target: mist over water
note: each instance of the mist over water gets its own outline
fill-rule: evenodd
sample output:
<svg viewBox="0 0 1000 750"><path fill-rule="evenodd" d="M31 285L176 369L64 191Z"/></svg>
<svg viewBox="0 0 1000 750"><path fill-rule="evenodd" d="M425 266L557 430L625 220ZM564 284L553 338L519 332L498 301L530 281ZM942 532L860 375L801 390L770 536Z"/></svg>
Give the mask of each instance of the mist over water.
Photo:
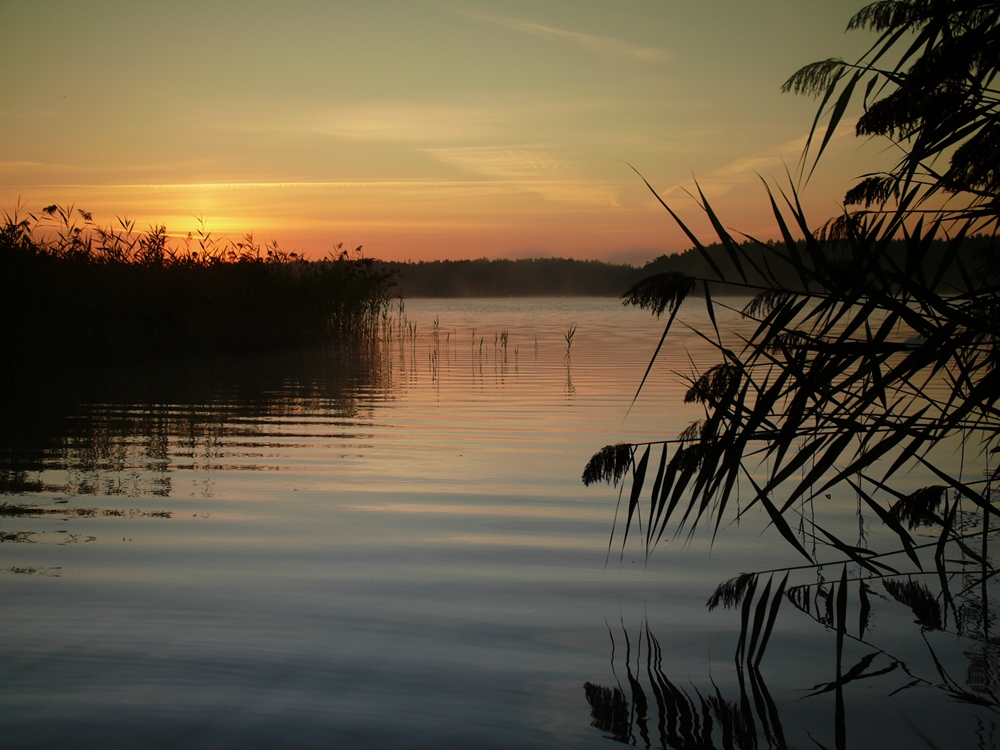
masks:
<svg viewBox="0 0 1000 750"><path fill-rule="evenodd" d="M615 740L643 747L805 747L834 744L834 645L830 631L786 604L758 674L743 674L733 665L740 615L704 607L716 584L740 572L796 564L795 552L756 514L720 531L713 547L708 530L664 543L646 563L638 545L608 547L619 491L603 485L584 487L579 476L590 455L606 444L674 437L702 413L683 401L686 374L714 363L711 347L692 331L707 330L707 316L694 304L684 313L692 329L676 328L634 406L633 397L662 331L662 322L610 299L408 300L393 337L359 351L339 348L191 360L132 369L59 374L22 391L6 416L0 452L0 569L3 594L0 721L6 742L19 747L610 747ZM872 638L883 650L849 642L844 660L872 677L853 681L844 691L848 747L916 746L991 747L998 732L992 711L954 697L956 686L973 696L997 694L996 653L915 623L913 613L884 594L873 594ZM853 495L842 492L828 523L863 542L869 530ZM732 313L722 321L724 330L746 333L748 323ZM817 573L823 580L840 578L838 568Z"/></svg>

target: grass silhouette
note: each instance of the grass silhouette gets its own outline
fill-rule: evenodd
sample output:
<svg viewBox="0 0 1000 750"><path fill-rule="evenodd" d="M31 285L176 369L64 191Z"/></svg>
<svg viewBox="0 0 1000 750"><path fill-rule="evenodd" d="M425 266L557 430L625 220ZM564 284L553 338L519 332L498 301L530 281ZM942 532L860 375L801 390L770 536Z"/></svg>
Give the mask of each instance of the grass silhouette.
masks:
<svg viewBox="0 0 1000 750"><path fill-rule="evenodd" d="M948 630L971 642L970 652L995 643L989 585L996 576L997 484L1000 480L1000 247L1000 185L995 154L1000 138L1000 100L992 87L998 70L995 43L1000 25L997 3L905 0L872 3L855 16L848 28L868 28L881 34L869 52L854 64L831 59L801 69L785 87L822 98L801 165L801 179L810 174L860 83L867 83L858 135L887 137L902 156L892 172L867 176L847 194L842 216L820 228L808 223L796 184L779 193L764 185L782 241L762 242L729 231L699 188L696 197L729 261L725 269L647 182L647 186L685 232L704 262L704 274L664 271L634 284L623 300L668 318L654 361L685 303L698 294L712 326L692 332L715 350L718 363L690 378L685 401L703 406L704 416L673 439L608 446L592 456L582 480L632 484L622 532L622 548L637 525L647 557L664 539L689 540L699 526L710 526L712 537L732 521L757 511L804 560L802 565L744 573L720 585L708 603L739 609L742 627L735 660L746 667L759 667L783 602L788 601L836 633L839 686L843 641L851 636L847 615L849 597L861 612L856 640L866 637L871 587L878 582L895 601L910 608L922 630ZM876 538L848 539L827 521L845 495L885 533ZM734 341L720 332L717 312L724 308L756 324L753 333ZM1000 683L991 676L961 700L1000 708ZM715 294L721 285L752 296L750 303L733 309ZM841 572L839 584L810 581L825 565ZM930 477L934 484L914 491L905 484L908 476ZM978 671L995 676L997 660L991 651ZM970 264L967 238L977 236L975 262ZM840 711L836 747L845 747ZM944 172L933 163L938 157L952 160Z"/></svg>
<svg viewBox="0 0 1000 750"><path fill-rule="evenodd" d="M99 226L85 210L51 205L36 214L5 213L0 228L0 348L9 368L61 365L71 363L110 364L196 352L261 349L375 335L387 311L393 278L359 253L340 251L321 261L308 261L273 244L261 246L250 234L238 241L217 239L204 229L179 240L172 239L163 225L139 233L127 219L110 228Z"/></svg>

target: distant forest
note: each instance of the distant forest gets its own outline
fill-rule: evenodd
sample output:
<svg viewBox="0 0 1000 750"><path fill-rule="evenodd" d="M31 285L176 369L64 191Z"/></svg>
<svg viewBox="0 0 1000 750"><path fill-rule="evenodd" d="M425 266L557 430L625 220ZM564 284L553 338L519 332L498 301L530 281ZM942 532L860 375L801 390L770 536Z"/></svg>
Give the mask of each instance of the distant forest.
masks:
<svg viewBox="0 0 1000 750"><path fill-rule="evenodd" d="M716 279L715 273L700 252L693 248L681 253L661 256L641 266L559 258L437 261L412 263L376 262L378 267L395 273L397 281L395 293L407 298L436 297L616 296L620 296L635 282L653 273L679 271L697 278ZM964 288L963 273L972 273L980 267L984 249L994 240L989 236L966 238L941 284L959 289ZM780 265L758 245L747 241L743 247L761 268L768 267L786 288L798 287L796 272L788 265ZM724 248L714 243L705 249L727 278L737 278L736 270ZM925 262L928 267L934 267L946 248L945 242L935 241L929 246ZM889 257L903 262L905 255L903 243L897 240L890 247ZM765 279L748 267L748 282L753 285L768 285ZM830 260L847 262L834 248L830 253ZM745 294L745 290L733 289L734 293Z"/></svg>
<svg viewBox="0 0 1000 750"><path fill-rule="evenodd" d="M383 267L396 273L399 293L406 298L425 297L520 297L543 296L618 296L641 276L641 272L632 265L557 258L511 260L507 259L489 260L484 258L475 260L440 261L411 263L385 262Z"/></svg>

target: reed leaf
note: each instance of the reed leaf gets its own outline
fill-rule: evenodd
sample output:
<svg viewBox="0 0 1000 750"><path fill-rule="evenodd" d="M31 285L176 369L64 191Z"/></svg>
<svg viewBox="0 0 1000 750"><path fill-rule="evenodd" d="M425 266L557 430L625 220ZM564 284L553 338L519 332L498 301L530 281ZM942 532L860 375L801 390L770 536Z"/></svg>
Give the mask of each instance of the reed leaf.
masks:
<svg viewBox="0 0 1000 750"><path fill-rule="evenodd" d="M762 658L777 618L777 615L781 605L789 574L786 572L775 593L770 605L767 621L762 634L760 644L755 656L753 666L758 667Z"/></svg>
<svg viewBox="0 0 1000 750"><path fill-rule="evenodd" d="M753 622L746 654L747 663L753 663L756 654L757 644L767 618L768 606L770 599L771 586L773 582L773 574L769 579L758 599L757 605L755 609Z"/></svg>
<svg viewBox="0 0 1000 750"><path fill-rule="evenodd" d="M870 590L867 584L863 580L859 584L859 600L860 604L859 615L859 640L863 640L865 632L869 625L871 616L871 606L868 594Z"/></svg>
<svg viewBox="0 0 1000 750"><path fill-rule="evenodd" d="M664 499L661 494L666 468L668 453L668 444L664 443L651 494L649 519L647 524L646 553L647 559L655 544L653 536L662 518L664 507Z"/></svg>
<svg viewBox="0 0 1000 750"><path fill-rule="evenodd" d="M750 611L758 580L758 576L753 576L747 587L743 597L741 611L741 628L736 650L736 659L738 663L743 662L745 657L746 649L746 637L749 631L750 621Z"/></svg>
<svg viewBox="0 0 1000 750"><path fill-rule="evenodd" d="M633 517L638 511L640 498L648 464L651 447L648 444L633 472L633 481L630 496L625 529L623 534L622 545L623 554L627 540Z"/></svg>

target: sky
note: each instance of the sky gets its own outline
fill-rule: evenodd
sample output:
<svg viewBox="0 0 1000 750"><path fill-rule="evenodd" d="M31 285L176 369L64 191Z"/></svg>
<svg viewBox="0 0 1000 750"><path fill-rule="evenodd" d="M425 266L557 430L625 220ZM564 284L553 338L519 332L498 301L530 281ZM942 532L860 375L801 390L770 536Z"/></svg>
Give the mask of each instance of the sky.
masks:
<svg viewBox="0 0 1000 750"><path fill-rule="evenodd" d="M386 260L556 256L640 263L691 244L629 166L634 166L706 241L711 227L690 195L696 179L727 227L761 238L777 236L761 178L787 187L786 168L794 170L818 103L812 99L780 93L781 83L805 63L833 56L856 57L872 39L863 32L843 33L847 20L862 3L842 0L564 0L517 2L474 0L219 2L64 2L0 0L0 62L4 75L0 122L0 210L36 211L49 203L74 204L105 225L125 216L142 228L161 223L178 236L203 225L217 237L253 236L319 258L340 244ZM851 180L887 159L883 145L857 140L847 117L803 194L807 212L816 225L833 215Z"/></svg>

